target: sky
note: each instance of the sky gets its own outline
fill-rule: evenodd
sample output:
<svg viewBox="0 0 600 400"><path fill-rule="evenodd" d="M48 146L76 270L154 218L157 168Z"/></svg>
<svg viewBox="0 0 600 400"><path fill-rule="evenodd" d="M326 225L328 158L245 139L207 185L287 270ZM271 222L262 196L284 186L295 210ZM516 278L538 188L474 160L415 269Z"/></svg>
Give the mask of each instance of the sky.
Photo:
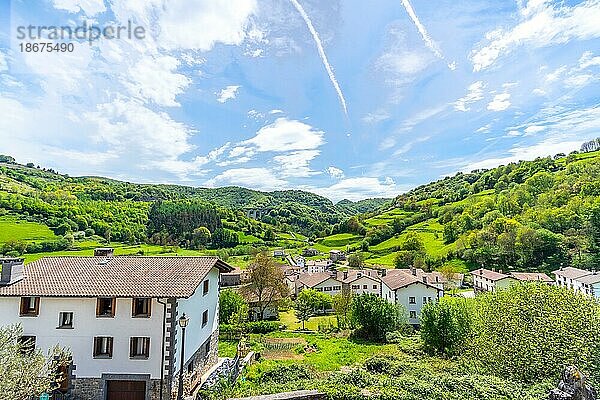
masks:
<svg viewBox="0 0 600 400"><path fill-rule="evenodd" d="M0 13L0 154L10 154L22 163L30 162L72 175L95 175L143 183L171 183L205 187L241 186L259 190L304 189L335 200L395 196L414 187L452 174L577 150L583 141L600 136L600 0L573 1L425 0L69 0L3 0ZM21 52L20 43L48 42L48 30L41 37L18 39L19 26L82 26L114 27L121 26L143 27L144 38L102 38L91 41L73 39L73 52Z"/></svg>

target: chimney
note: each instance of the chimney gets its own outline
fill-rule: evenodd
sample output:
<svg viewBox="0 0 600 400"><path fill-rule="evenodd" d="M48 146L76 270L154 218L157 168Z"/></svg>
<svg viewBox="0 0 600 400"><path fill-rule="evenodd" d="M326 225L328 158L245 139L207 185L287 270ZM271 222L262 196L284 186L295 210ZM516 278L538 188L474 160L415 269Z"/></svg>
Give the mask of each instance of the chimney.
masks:
<svg viewBox="0 0 600 400"><path fill-rule="evenodd" d="M0 286L6 286L14 283L23 279L24 277L24 268L23 259L19 258L0 258L0 263L2 268L0 278Z"/></svg>
<svg viewBox="0 0 600 400"><path fill-rule="evenodd" d="M427 284L428 283L427 280L427 276L424 276L422 277L423 283Z"/></svg>
<svg viewBox="0 0 600 400"><path fill-rule="evenodd" d="M414 277L415 276L417 275L416 268L413 266L411 266L411 273Z"/></svg>
<svg viewBox="0 0 600 400"><path fill-rule="evenodd" d="M348 278L348 271L344 271L343 274L343 280L347 280Z"/></svg>
<svg viewBox="0 0 600 400"><path fill-rule="evenodd" d="M94 250L94 256L97 257L114 257L114 249L112 248L97 248L95 249Z"/></svg>
<svg viewBox="0 0 600 400"><path fill-rule="evenodd" d="M435 278L436 283L440 282L439 281L439 276L436 275Z"/></svg>
<svg viewBox="0 0 600 400"><path fill-rule="evenodd" d="M501 269L499 269L499 273L502 274L503 272L503 270Z"/></svg>
<svg viewBox="0 0 600 400"><path fill-rule="evenodd" d="M387 273L387 269L386 268L382 268L381 271L381 276L384 277L385 277Z"/></svg>
<svg viewBox="0 0 600 400"><path fill-rule="evenodd" d="M496 270L494 266L492 269L492 272L496 272Z"/></svg>

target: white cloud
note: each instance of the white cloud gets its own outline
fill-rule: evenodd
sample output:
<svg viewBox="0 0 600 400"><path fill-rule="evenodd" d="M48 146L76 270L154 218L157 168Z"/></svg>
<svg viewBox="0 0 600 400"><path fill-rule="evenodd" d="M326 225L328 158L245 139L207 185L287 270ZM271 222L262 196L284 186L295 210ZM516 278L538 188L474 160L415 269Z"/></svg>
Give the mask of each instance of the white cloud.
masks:
<svg viewBox="0 0 600 400"><path fill-rule="evenodd" d="M594 66L600 66L600 56L594 56L592 52L591 51L588 51L584 52L579 60L579 68L581 69L585 69Z"/></svg>
<svg viewBox="0 0 600 400"><path fill-rule="evenodd" d="M124 83L129 89L132 95L139 98L152 101L158 105L163 106L178 106L176 96L182 93L187 88L191 81L185 75L176 73L175 72L180 63L176 58L169 56L145 56L129 69L128 79Z"/></svg>
<svg viewBox="0 0 600 400"><path fill-rule="evenodd" d="M470 110L470 104L472 104L483 99L483 90L485 87L484 81L477 81L468 86L468 93L463 97L457 100L454 104L455 111L456 110L465 112Z"/></svg>
<svg viewBox="0 0 600 400"><path fill-rule="evenodd" d="M414 75L423 70L431 63L431 57L425 53L408 50L400 50L398 49L384 54L378 59L377 66L383 70L398 75Z"/></svg>
<svg viewBox="0 0 600 400"><path fill-rule="evenodd" d="M579 75L574 75L570 76L564 80L565 86L572 88L581 87L583 87L587 85L591 82L595 80L595 79L594 75L590 74L577 74Z"/></svg>
<svg viewBox="0 0 600 400"><path fill-rule="evenodd" d="M284 177L307 177L319 174L320 172L311 170L309 165L312 160L320 154L320 151L316 150L303 150L301 151L295 151L273 157L273 161L278 164L277 171L279 176Z"/></svg>
<svg viewBox="0 0 600 400"><path fill-rule="evenodd" d="M331 199L335 202L345 199L356 201L368 198L379 197L394 197L400 194L401 190L390 177L386 177L382 182L379 178L373 177L356 177L343 179L328 187L318 188L309 188L307 189Z"/></svg>
<svg viewBox="0 0 600 400"><path fill-rule="evenodd" d="M4 52L0 51L0 72L3 72L8 70L8 63L6 54Z"/></svg>
<svg viewBox="0 0 600 400"><path fill-rule="evenodd" d="M331 166L327 168L326 171L332 178L337 179L341 179L345 177L344 171L339 168L332 166Z"/></svg>
<svg viewBox="0 0 600 400"><path fill-rule="evenodd" d="M493 100L487 105L487 109L491 111L502 111L507 109L511 105L510 100L511 95L507 93L502 93L494 96Z"/></svg>
<svg viewBox="0 0 600 400"><path fill-rule="evenodd" d="M534 125L529 125L524 131L526 135L533 135L537 133L541 132L545 130L545 128L544 126Z"/></svg>
<svg viewBox="0 0 600 400"><path fill-rule="evenodd" d="M476 130L476 133L489 133L491 129L491 123L489 123L481 127Z"/></svg>
<svg viewBox="0 0 600 400"><path fill-rule="evenodd" d="M308 150L315 149L325 143L323 137L323 132L316 129L305 123L295 120L290 120L286 118L279 118L273 123L263 127L259 130L254 138L242 142L241 145L245 147L254 147L256 151L263 152L271 151L276 152L282 152L300 150Z"/></svg>
<svg viewBox="0 0 600 400"><path fill-rule="evenodd" d="M285 112L282 110L278 109L274 109L270 111L269 110L269 114L273 114L271 115L278 114L282 114Z"/></svg>
<svg viewBox="0 0 600 400"><path fill-rule="evenodd" d="M282 189L288 186L286 181L276 177L269 169L260 167L262 168L242 168L230 169L225 171L204 183L210 187L228 185L240 186L253 189L262 190L273 190Z"/></svg>
<svg viewBox="0 0 600 400"><path fill-rule="evenodd" d="M375 124L381 122L390 118L392 116L385 110L379 110L369 113L362 118L362 121L369 124Z"/></svg>
<svg viewBox="0 0 600 400"><path fill-rule="evenodd" d="M234 99L235 99L237 95L237 91L239 90L240 86L238 85L230 85L220 91L217 95L217 101L221 103L224 103L229 100Z"/></svg>
<svg viewBox="0 0 600 400"><path fill-rule="evenodd" d="M600 2L596 0L587 0L573 7L566 6L561 3L554 5L544 1L530 1L527 7L522 12L523 19L511 29L490 32L485 36L490 43L480 48L472 51L471 58L475 71L479 71L489 67L500 57L511 52L518 46L526 46L536 48L566 43L572 40L585 40L600 37Z"/></svg>
<svg viewBox="0 0 600 400"><path fill-rule="evenodd" d="M106 8L104 4L104 0L52 0L53 4L55 8L67 11L73 13L84 12L88 16L93 16L99 13L106 11Z"/></svg>

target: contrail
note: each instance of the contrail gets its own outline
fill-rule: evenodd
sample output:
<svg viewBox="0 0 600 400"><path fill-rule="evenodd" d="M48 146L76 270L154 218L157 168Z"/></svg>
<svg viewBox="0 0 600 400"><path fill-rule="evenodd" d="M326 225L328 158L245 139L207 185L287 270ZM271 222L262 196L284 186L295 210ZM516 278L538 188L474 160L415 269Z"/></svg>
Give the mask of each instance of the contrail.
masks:
<svg viewBox="0 0 600 400"><path fill-rule="evenodd" d="M296 0L290 0L296 9L300 14L304 20L316 44L320 57L327 72L330 80L334 87L344 111L345 115L348 116L347 105L344 96L340 87L336 79L333 71L329 63L326 55L321 41L318 34L313 25L309 17L300 3Z"/></svg>
<svg viewBox="0 0 600 400"><path fill-rule="evenodd" d="M418 18L413 8L408 0L401 0L403 5L420 34L427 47L439 58L447 62L445 58L441 52L438 46L431 37L423 25ZM454 70L456 66L455 62L447 63L447 65L450 70Z"/></svg>

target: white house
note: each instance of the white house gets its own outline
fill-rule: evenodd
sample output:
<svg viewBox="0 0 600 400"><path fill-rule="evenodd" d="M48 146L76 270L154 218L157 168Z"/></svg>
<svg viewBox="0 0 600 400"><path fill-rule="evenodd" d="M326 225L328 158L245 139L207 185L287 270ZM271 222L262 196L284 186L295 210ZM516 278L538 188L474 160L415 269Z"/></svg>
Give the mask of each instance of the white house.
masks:
<svg viewBox="0 0 600 400"><path fill-rule="evenodd" d="M340 250L330 250L329 254L330 258L331 261L335 262L342 261L346 260L346 253Z"/></svg>
<svg viewBox="0 0 600 400"><path fill-rule="evenodd" d="M332 295L332 296L341 292L343 284L335 275L335 273L321 272L322 273L310 274L301 274L295 281L295 294L298 295L304 288L312 289Z"/></svg>
<svg viewBox="0 0 600 400"><path fill-rule="evenodd" d="M595 271L591 271L570 267L566 267L558 270L554 271L556 285L577 291L600 298L600 275Z"/></svg>
<svg viewBox="0 0 600 400"><path fill-rule="evenodd" d="M337 279L343 283L343 287L356 295L367 294L381 295L381 279L376 270L354 270L354 269L337 273Z"/></svg>
<svg viewBox="0 0 600 400"><path fill-rule="evenodd" d="M394 303L402 305L405 309L408 315L409 323L416 326L420 324L419 320L423 306L428 303L436 301L443 296L443 290L429 283L425 283L425 279L417 277L416 274L408 273L402 270L390 270L384 272L384 276L381 278L382 284L381 296L388 301Z"/></svg>
<svg viewBox="0 0 600 400"><path fill-rule="evenodd" d="M541 282L549 284L553 283L553 280L544 273L534 272L510 272L506 274L492 270L481 268L471 272L473 279L473 284L475 292L495 291L508 288L511 285L518 282Z"/></svg>
<svg viewBox="0 0 600 400"><path fill-rule="evenodd" d="M186 330L184 357L184 372L191 383L191 389L200 383L201 376L217 362L219 274L234 269L215 257L113 257L111 252L99 253L103 256L89 257L54 257L44 258L23 266L22 260L2 259L2 278L0 282L0 327L19 323L23 329L23 339L45 351L57 345L71 349L72 365L65 371L66 379L63 383L63 391L77 399L116 400L125 398L135 400L169 399L176 384L181 357L182 330L177 321L184 313L189 318Z"/></svg>
<svg viewBox="0 0 600 400"><path fill-rule="evenodd" d="M311 274L319 273L327 271L333 264L334 263L330 260L310 260L312 261L307 261L304 267L305 272Z"/></svg>

